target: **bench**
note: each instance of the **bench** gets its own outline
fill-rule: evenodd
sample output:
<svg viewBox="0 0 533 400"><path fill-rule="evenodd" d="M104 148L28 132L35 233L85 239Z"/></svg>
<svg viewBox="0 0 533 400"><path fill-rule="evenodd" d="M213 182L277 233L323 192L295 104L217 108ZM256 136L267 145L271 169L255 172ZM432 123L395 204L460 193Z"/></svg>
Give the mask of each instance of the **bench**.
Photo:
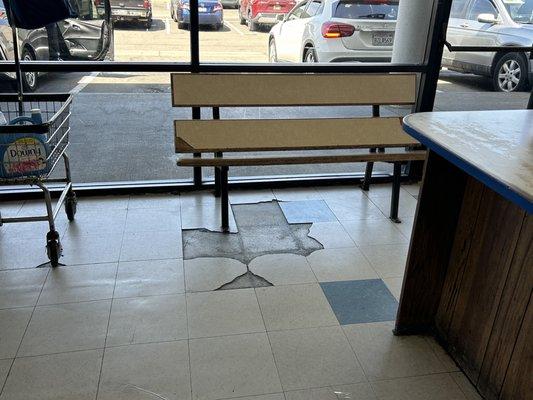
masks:
<svg viewBox="0 0 533 400"><path fill-rule="evenodd" d="M281 74L173 73L171 77L173 107L208 107L213 109L213 120L175 120L175 151L180 154L193 154L195 157L179 157L177 165L191 167L215 167L215 195L221 197L222 229L227 232L229 225L228 169L234 166L253 166L366 162L367 166L363 186L367 191L374 161L394 163L390 218L399 223L398 212L401 172L401 165L409 161L424 160L427 152L411 149L420 144L403 131L401 117L380 117L380 105L413 105L415 101L416 74L323 74L285 73ZM372 117L354 118L300 119L220 119L220 107L301 106L346 106L372 106ZM317 155L301 154L303 150L347 150L369 149L369 153ZM267 152L290 151L289 155L281 157L272 155L229 157L223 153ZM212 153L214 157L201 157Z"/></svg>

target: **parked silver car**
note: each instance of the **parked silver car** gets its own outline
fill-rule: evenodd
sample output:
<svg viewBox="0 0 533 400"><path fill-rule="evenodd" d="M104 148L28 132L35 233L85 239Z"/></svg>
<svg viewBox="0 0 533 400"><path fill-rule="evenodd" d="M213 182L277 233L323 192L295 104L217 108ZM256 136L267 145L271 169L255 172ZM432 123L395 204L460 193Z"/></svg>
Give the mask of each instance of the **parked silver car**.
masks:
<svg viewBox="0 0 533 400"><path fill-rule="evenodd" d="M531 46L533 42L533 0L453 0L447 35L448 42L456 46ZM528 53L452 52L445 50L442 65L450 70L487 76L492 79L494 89L500 91L511 92L523 90L533 83L533 61Z"/></svg>

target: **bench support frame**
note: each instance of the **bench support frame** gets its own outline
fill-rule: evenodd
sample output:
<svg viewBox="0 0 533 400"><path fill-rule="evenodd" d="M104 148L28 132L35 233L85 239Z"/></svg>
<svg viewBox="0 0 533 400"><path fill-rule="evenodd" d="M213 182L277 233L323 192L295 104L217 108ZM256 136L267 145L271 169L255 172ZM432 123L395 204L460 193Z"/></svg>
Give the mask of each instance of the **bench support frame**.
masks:
<svg viewBox="0 0 533 400"><path fill-rule="evenodd" d="M221 228L224 233L229 233L230 230L229 225L229 185L228 178L229 166L217 166L215 169L215 196L222 198L221 199ZM389 216L390 220L396 223L402 223L398 216L400 195L401 182L402 162L393 162L394 169L391 199L390 214Z"/></svg>

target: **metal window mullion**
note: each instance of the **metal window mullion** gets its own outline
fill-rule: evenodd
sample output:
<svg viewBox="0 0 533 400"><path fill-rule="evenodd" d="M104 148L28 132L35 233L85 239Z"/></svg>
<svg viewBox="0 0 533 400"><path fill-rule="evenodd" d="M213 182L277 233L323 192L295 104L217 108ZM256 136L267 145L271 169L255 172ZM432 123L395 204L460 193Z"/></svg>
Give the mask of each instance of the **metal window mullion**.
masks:
<svg viewBox="0 0 533 400"><path fill-rule="evenodd" d="M199 46L199 25L198 4L198 0L190 0L189 4L190 20L189 30L190 34L190 63L191 73L198 73L200 65ZM201 167L193 167L193 177L194 185L198 187L202 186L203 182L202 171ZM192 119L201 119L201 107L192 107ZM201 153L194 153L193 158L201 158Z"/></svg>

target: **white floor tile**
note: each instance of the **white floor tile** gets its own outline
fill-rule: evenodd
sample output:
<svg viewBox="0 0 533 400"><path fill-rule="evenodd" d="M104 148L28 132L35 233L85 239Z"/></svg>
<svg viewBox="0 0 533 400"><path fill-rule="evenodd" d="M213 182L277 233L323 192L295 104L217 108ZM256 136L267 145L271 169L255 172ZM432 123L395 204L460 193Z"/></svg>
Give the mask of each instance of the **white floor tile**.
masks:
<svg viewBox="0 0 533 400"><path fill-rule="evenodd" d="M77 210L90 210L94 211L103 210L123 210L127 209L129 200L129 196L93 196L89 197L79 197Z"/></svg>
<svg viewBox="0 0 533 400"><path fill-rule="evenodd" d="M371 279L377 278L377 274L372 268L370 264L357 247L352 248L330 249L318 250L309 255L307 259L319 282Z"/></svg>
<svg viewBox="0 0 533 400"><path fill-rule="evenodd" d="M236 335L222 337L190 340L190 349L193 399L206 400L248 396L271 393L278 393L282 391L278 375L266 333L254 333L256 334Z"/></svg>
<svg viewBox="0 0 533 400"><path fill-rule="evenodd" d="M400 219L405 218L413 217L416 212L417 200L406 192L400 191L400 199L399 204L398 215ZM390 195L388 196L382 196L372 197L372 201L382 212L386 216L390 216L390 209L391 199Z"/></svg>
<svg viewBox="0 0 533 400"><path fill-rule="evenodd" d="M369 383L357 383L359 384L345 385L340 385L322 388L308 389L286 392L285 395L286 400L338 400L342 399L365 400L377 400L377 399Z"/></svg>
<svg viewBox="0 0 533 400"><path fill-rule="evenodd" d="M120 253L122 241L122 234L105 234L101 235L67 235L62 239L63 249L63 257L60 261L67 265L78 265L100 263L113 263L118 261Z"/></svg>
<svg viewBox="0 0 533 400"><path fill-rule="evenodd" d="M382 279L389 290L398 301L399 301L400 298L403 281L403 277L397 277L393 278L388 278Z"/></svg>
<svg viewBox="0 0 533 400"><path fill-rule="evenodd" d="M344 200L349 203L350 202L354 202L362 199L366 197L363 191L359 187L355 186L346 186L316 187L315 189L319 192L322 199L327 200Z"/></svg>
<svg viewBox="0 0 533 400"><path fill-rule="evenodd" d="M180 201L182 210L188 207L193 207L207 205L212 205L216 203L220 203L220 198L215 197L212 191L194 191L190 192L184 192L180 194Z"/></svg>
<svg viewBox="0 0 533 400"><path fill-rule="evenodd" d="M184 294L175 295L155 296L133 298L113 299L111 314L107 335L106 346L112 346L171 341L188 338L185 298Z"/></svg>
<svg viewBox="0 0 533 400"><path fill-rule="evenodd" d="M287 391L317 387L363 382L365 378L362 370L340 327L321 328L271 332L269 336L282 383L283 389Z"/></svg>
<svg viewBox="0 0 533 400"><path fill-rule="evenodd" d="M15 269L32 269L40 265L49 261L46 252L46 235L37 238L29 239L22 237L6 234L1 236L0 245L0 270Z"/></svg>
<svg viewBox="0 0 533 400"><path fill-rule="evenodd" d="M120 256L120 261L129 261L152 260L178 258L182 258L182 242L181 231L177 229L170 231L158 231L138 233L125 233Z"/></svg>
<svg viewBox="0 0 533 400"><path fill-rule="evenodd" d="M237 277L247 272L246 266L239 261L227 258L198 258L190 260L184 260L184 264L186 288L187 292L206 291L214 290L231 281Z"/></svg>
<svg viewBox="0 0 533 400"><path fill-rule="evenodd" d="M359 246L366 245L391 244L397 244L408 243L407 239L395 225L396 225L388 219L365 219L367 220L341 222L347 232L355 243Z"/></svg>
<svg viewBox="0 0 533 400"><path fill-rule="evenodd" d="M2 201L0 204L0 210L1 216L5 218L9 217L13 217L16 216L22 207L24 202L22 201Z"/></svg>
<svg viewBox="0 0 533 400"><path fill-rule="evenodd" d="M107 326L111 303L110 299L104 301L88 302L36 307L19 350L19 356L27 356L48 354L72 351L94 349L104 347Z"/></svg>
<svg viewBox="0 0 533 400"><path fill-rule="evenodd" d="M123 234L125 226L127 210L123 209L107 210L96 210L81 210L75 214L75 220L67 223L65 233L67 236L86 235L115 235L120 236Z"/></svg>
<svg viewBox="0 0 533 400"><path fill-rule="evenodd" d="M271 394L255 396L251 396L241 397L229 399L227 400L285 400L284 394L282 393L277 393L275 394Z"/></svg>
<svg viewBox="0 0 533 400"><path fill-rule="evenodd" d="M363 197L352 201L348 201L345 199L329 199L325 202L335 215L339 221L353 221L378 219L383 218L382 212L377 208L375 204L367 198Z"/></svg>
<svg viewBox="0 0 533 400"><path fill-rule="evenodd" d="M401 223L396 225L397 227L407 239L411 238L414 222L414 217L405 217L401 219Z"/></svg>
<svg viewBox="0 0 533 400"><path fill-rule="evenodd" d="M277 330L339 325L338 322L327 300L318 284L307 284L305 285L298 285L280 286L257 288L256 291L265 322L266 327L268 331Z"/></svg>
<svg viewBox="0 0 533 400"><path fill-rule="evenodd" d="M237 290L228 290L187 294L187 311L189 326L189 332L190 338L197 338L249 333L264 332L265 328L255 293L253 289L239 289Z"/></svg>
<svg viewBox="0 0 533 400"><path fill-rule="evenodd" d="M190 400L190 382L188 348L186 340L162 343L144 344L106 348L98 397L99 400L142 400L147 399Z"/></svg>
<svg viewBox="0 0 533 400"><path fill-rule="evenodd" d="M338 248L353 247L356 245L339 222L324 222L322 223L313 223L311 227L308 235L320 242L325 249L332 248Z"/></svg>
<svg viewBox="0 0 533 400"><path fill-rule="evenodd" d="M119 262L116 284L114 295L115 298L128 297L135 297L155 295L176 294L185 292L183 268L183 261L180 259L168 259L164 260L139 261L127 262Z"/></svg>
<svg viewBox="0 0 533 400"><path fill-rule="evenodd" d="M46 236L50 229L49 222L40 221L38 222L30 222L10 223L3 225L0 229L5 235L5 239L28 240L32 239L34 242L44 246L46 243ZM55 229L61 236L67 228L67 220L63 215L59 215L55 222ZM28 216L23 214L18 216L20 217Z"/></svg>
<svg viewBox="0 0 533 400"><path fill-rule="evenodd" d="M468 379L462 372L454 372L450 374L450 375L455 382L459 387L465 396L466 400L482 400L482 398L475 388Z"/></svg>
<svg viewBox="0 0 533 400"><path fill-rule="evenodd" d="M410 184L402 185L402 189L406 191L413 196L418 196L420 191L420 184L418 183L414 184Z"/></svg>
<svg viewBox="0 0 533 400"><path fill-rule="evenodd" d="M13 361L12 359L4 359L0 360L0 387L4 387L3 386L5 382Z"/></svg>
<svg viewBox="0 0 533 400"><path fill-rule="evenodd" d="M384 184L371 184L369 190L365 192L364 193L370 198L391 196L392 190L392 185L391 183L388 183ZM403 188L401 188L401 191L403 191Z"/></svg>
<svg viewBox="0 0 533 400"><path fill-rule="evenodd" d="M17 307L34 306L37 302L40 293L49 270L44 268L42 269L12 270L8 271L0 271L0 309Z"/></svg>
<svg viewBox="0 0 533 400"><path fill-rule="evenodd" d="M128 209L160 209L176 211L180 210L180 196L171 194L147 194L143 195L134 195L130 196L128 205Z"/></svg>
<svg viewBox="0 0 533 400"><path fill-rule="evenodd" d="M405 269L409 244L400 244L398 245L366 245L360 246L361 252L365 255L376 272L383 278L392 278L403 277Z"/></svg>
<svg viewBox="0 0 533 400"><path fill-rule="evenodd" d="M372 381L446 372L446 368L437 357L424 337L418 336L394 336L392 322L351 325L345 325L343 328L363 368L368 379Z"/></svg>
<svg viewBox="0 0 533 400"><path fill-rule="evenodd" d="M102 350L84 351L16 359L6 383L1 398L3 400L56 400L61 399L94 400L96 396L99 375L102 357Z"/></svg>
<svg viewBox="0 0 533 400"><path fill-rule="evenodd" d="M434 400L465 400L466 398L449 374L436 374L424 376L389 380L377 382L373 382L372 386L379 400L425 400L429 399Z"/></svg>
<svg viewBox="0 0 533 400"><path fill-rule="evenodd" d="M294 284L315 283L317 280L306 259L304 256L293 254L268 254L256 258L251 261L249 267L251 272L264 278L269 282L276 286L283 285Z"/></svg>
<svg viewBox="0 0 533 400"><path fill-rule="evenodd" d="M221 232L222 231L221 224L221 203L214 203L209 205L191 206L185 207L182 205L181 211L182 229L204 229ZM229 232L237 232L237 228L234 216L230 206L229 209Z"/></svg>
<svg viewBox="0 0 533 400"><path fill-rule="evenodd" d="M14 309L10 309L0 310L0 359L12 358L15 357L33 310L33 308L18 308Z"/></svg>
<svg viewBox="0 0 533 400"><path fill-rule="evenodd" d="M300 188L274 189L273 192L277 200L282 201L289 201L312 200L318 200L322 199L321 193L314 188L308 187L310 188Z"/></svg>
<svg viewBox="0 0 533 400"><path fill-rule="evenodd" d="M429 336L425 338L434 352L437 357L441 362L445 368L446 372L454 372L461 371L457 365L451 357L437 341L432 337Z"/></svg>
<svg viewBox="0 0 533 400"><path fill-rule="evenodd" d="M268 202L276 199L271 189L265 189L263 190L234 190L229 192L229 198L231 204L246 204L264 202Z"/></svg>
<svg viewBox="0 0 533 400"><path fill-rule="evenodd" d="M178 209L152 209L146 208L142 209L132 208L128 209L125 228L125 233L141 233L159 231L169 231L180 230L181 224L180 213Z"/></svg>
<svg viewBox="0 0 533 400"><path fill-rule="evenodd" d="M108 299L112 298L117 268L117 263L110 264L94 264L82 266L59 267L51 269L38 302L39 305L44 305L64 303L70 303L95 300Z"/></svg>

